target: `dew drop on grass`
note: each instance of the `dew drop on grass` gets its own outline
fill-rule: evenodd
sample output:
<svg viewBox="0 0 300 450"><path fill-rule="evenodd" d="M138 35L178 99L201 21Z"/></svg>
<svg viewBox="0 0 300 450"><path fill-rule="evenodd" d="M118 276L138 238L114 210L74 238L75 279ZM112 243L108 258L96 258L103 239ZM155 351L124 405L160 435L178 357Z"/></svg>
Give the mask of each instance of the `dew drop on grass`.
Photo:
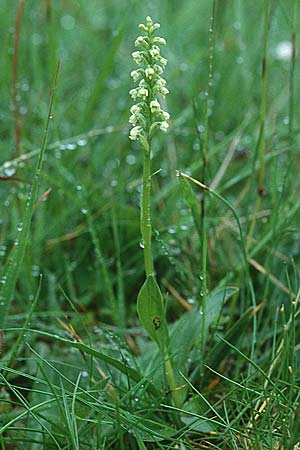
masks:
<svg viewBox="0 0 300 450"><path fill-rule="evenodd" d="M32 277L38 277L40 274L40 269L38 265L33 265L31 269L31 273Z"/></svg>
<svg viewBox="0 0 300 450"><path fill-rule="evenodd" d="M77 191L81 191L82 190L82 186L81 185L77 185L76 188Z"/></svg>
<svg viewBox="0 0 300 450"><path fill-rule="evenodd" d="M5 175L9 177L14 175L16 171L16 168L14 167L8 167L10 168L6 168L4 171Z"/></svg>
<svg viewBox="0 0 300 450"><path fill-rule="evenodd" d="M17 231L20 232L23 230L23 224L21 221L17 226Z"/></svg>
<svg viewBox="0 0 300 450"><path fill-rule="evenodd" d="M193 304L195 304L195 299L191 297L189 297L188 299L187 297L187 302L192 305Z"/></svg>
<svg viewBox="0 0 300 450"><path fill-rule="evenodd" d="M176 228L172 227L169 227L168 229L168 233L171 234L175 234L176 232Z"/></svg>
<svg viewBox="0 0 300 450"><path fill-rule="evenodd" d="M83 370L82 372L81 370L81 375L83 378L87 378L89 375L89 373L87 371Z"/></svg>
<svg viewBox="0 0 300 450"><path fill-rule="evenodd" d="M127 155L126 159L126 163L129 165L134 165L136 163L136 159L135 155L130 154L128 155Z"/></svg>
<svg viewBox="0 0 300 450"><path fill-rule="evenodd" d="M180 228L183 232L184 231L188 230L188 226L186 225L181 225Z"/></svg>
<svg viewBox="0 0 300 450"><path fill-rule="evenodd" d="M85 215L87 214L88 210L84 208L82 208L81 211L82 214Z"/></svg>
<svg viewBox="0 0 300 450"><path fill-rule="evenodd" d="M6 246L4 245L3 244L0 248L0 256L5 256L6 252Z"/></svg>
<svg viewBox="0 0 300 450"><path fill-rule="evenodd" d="M76 149L77 147L78 146L74 143L69 143L66 145L66 149L71 151Z"/></svg>
<svg viewBox="0 0 300 450"><path fill-rule="evenodd" d="M7 278L7 276L3 275L5 276L2 276L1 281L0 279L1 284L6 284Z"/></svg>
<svg viewBox="0 0 300 450"><path fill-rule="evenodd" d="M143 249L144 249L145 245L144 246L144 242L142 239L139 244L140 248Z"/></svg>
<svg viewBox="0 0 300 450"><path fill-rule="evenodd" d="M77 145L81 147L82 147L86 145L88 141L86 141L88 140L84 138L80 138L79 140L78 138Z"/></svg>

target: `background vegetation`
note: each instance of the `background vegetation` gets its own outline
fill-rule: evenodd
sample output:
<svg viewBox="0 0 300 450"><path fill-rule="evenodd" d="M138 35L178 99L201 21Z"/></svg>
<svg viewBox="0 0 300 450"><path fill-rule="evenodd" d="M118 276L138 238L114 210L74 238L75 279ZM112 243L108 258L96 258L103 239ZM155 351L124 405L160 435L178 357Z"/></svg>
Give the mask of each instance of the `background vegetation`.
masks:
<svg viewBox="0 0 300 450"><path fill-rule="evenodd" d="M2 449L182 449L203 448L234 449L296 449L300 440L299 405L299 194L299 74L298 53L291 50L291 41L298 50L299 5L297 0L277 1L220 0L215 2L214 29L210 31L213 2L209 0L163 1L35 0L18 1L0 0L1 51L0 162L0 235L2 331L1 338L0 444ZM144 279L143 256L140 246L139 209L143 156L137 145L128 139L132 60L130 56L138 29L147 14L161 24L161 35L168 39L164 54L169 62L166 72L170 94L167 99L171 120L171 131L155 140L153 159L153 198L154 254L157 279L162 287L171 329L180 389L188 390L181 412L173 406L156 351L145 335L136 317L136 296ZM207 120L209 128L205 182L232 205L240 221L247 246L247 269L245 265L237 222L225 203L206 193L208 326L200 340L200 325L191 318L198 316L202 297L202 244L199 227L201 188L192 183L189 190L175 177L178 169L204 182L202 153ZM60 68L41 174L35 169L48 116L51 88L59 59ZM25 236L31 218L26 204L34 178L39 193L30 200L33 211L29 236ZM212 85L208 96L209 56L212 56Z"/></svg>

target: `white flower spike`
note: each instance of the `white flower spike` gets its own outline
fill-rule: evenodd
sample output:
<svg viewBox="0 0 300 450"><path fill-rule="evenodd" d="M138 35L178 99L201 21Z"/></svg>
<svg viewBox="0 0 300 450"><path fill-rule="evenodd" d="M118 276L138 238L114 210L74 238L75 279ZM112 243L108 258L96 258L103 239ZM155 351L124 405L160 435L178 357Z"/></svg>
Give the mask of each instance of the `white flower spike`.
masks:
<svg viewBox="0 0 300 450"><path fill-rule="evenodd" d="M170 117L169 113L163 110L158 97L165 97L169 92L166 86L166 80L161 77L168 61L160 55L160 46L166 44L166 40L162 37L154 36L155 32L161 26L157 23L153 23L152 19L148 16L145 24L140 24L139 28L145 34L135 39L135 46L138 49L132 53L133 60L140 67L130 73L134 83L139 83L137 87L130 90L130 95L135 102L139 99L138 103L133 105L130 110L131 114L129 122L133 127L130 132L130 139L139 141L147 152L150 147L150 141L154 133L158 130L165 132L169 129L168 121Z"/></svg>

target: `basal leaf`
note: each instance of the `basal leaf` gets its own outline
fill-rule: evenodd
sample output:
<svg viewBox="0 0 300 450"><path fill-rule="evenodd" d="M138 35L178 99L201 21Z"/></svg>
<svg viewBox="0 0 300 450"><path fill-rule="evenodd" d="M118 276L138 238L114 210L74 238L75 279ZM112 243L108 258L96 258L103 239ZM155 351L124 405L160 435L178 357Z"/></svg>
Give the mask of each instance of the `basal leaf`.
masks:
<svg viewBox="0 0 300 450"><path fill-rule="evenodd" d="M199 338L202 328L203 315L198 310L193 310L186 313L173 325L171 333L171 343L173 352L175 356L174 359L176 363L176 366L182 369L187 359L194 344ZM227 286L227 287L219 289L208 295L207 300L205 331L206 334L211 324L217 320L221 312L221 309L224 303L232 296L238 292L238 287Z"/></svg>
<svg viewBox="0 0 300 450"><path fill-rule="evenodd" d="M165 319L164 307L162 294L154 276L148 276L139 293L137 301L137 309L140 320L144 328L148 334L158 345L161 350L168 345L167 329Z"/></svg>

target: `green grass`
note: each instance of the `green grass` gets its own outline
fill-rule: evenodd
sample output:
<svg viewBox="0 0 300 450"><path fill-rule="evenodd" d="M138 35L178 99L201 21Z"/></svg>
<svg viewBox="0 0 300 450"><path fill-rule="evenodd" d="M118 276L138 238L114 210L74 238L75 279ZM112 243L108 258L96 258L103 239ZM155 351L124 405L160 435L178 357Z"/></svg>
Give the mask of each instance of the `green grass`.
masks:
<svg viewBox="0 0 300 450"><path fill-rule="evenodd" d="M216 0L212 22L212 0L112 1L80 0L25 1L21 11L17 67L13 67L18 1L0 0L1 54L0 158L0 329L0 449L186 450L195 448L296 450L300 444L299 305L300 204L299 193L299 57L296 50L290 60L280 60L275 53L278 43L289 40L299 49L299 2L295 0L230 1ZM166 360L143 330L136 312L136 298L145 278L140 240L139 207L142 178L143 154L137 143L128 140L130 98L133 42L138 33L137 26L149 15L161 24L161 33L168 41L163 54L169 59L165 74L168 84L167 109L171 115L170 132L153 139L152 178L152 244L156 278L163 293L170 338L167 358L172 358L181 406L176 408L164 371ZM51 95L58 61L60 65L54 99ZM211 188L211 192L189 179L185 174ZM13 91L13 80L16 75L18 82Z"/></svg>

